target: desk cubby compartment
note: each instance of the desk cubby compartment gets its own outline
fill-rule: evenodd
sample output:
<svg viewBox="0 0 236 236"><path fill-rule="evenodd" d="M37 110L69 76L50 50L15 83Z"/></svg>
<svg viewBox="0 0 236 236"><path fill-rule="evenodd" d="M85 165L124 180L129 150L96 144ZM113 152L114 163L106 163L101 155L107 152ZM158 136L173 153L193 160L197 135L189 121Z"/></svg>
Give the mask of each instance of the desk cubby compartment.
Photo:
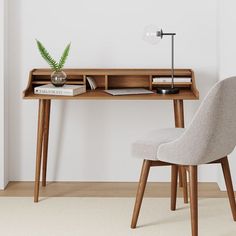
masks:
<svg viewBox="0 0 236 236"><path fill-rule="evenodd" d="M46 84L50 84L51 82L51 71L47 70L46 69L44 73L43 71L39 72L38 70L36 70L32 72L32 85L34 86L38 86ZM65 69L65 73L67 74L67 79L66 84L78 85L82 85L85 84L85 79L83 75L74 74L72 73L68 73Z"/></svg>
<svg viewBox="0 0 236 236"><path fill-rule="evenodd" d="M106 80L107 76L103 75L97 75L91 74L93 75L88 74L87 73L84 77L86 81L86 88L87 90L91 90L91 87L87 79L87 77L88 77L92 78L95 82L97 87L96 90L102 90L106 89L107 86L105 85L107 84Z"/></svg>
<svg viewBox="0 0 236 236"><path fill-rule="evenodd" d="M188 73L188 70L187 72L179 74L180 73L175 73L174 80L174 86L177 87L185 89L191 89L193 83L192 82L192 78L191 74ZM169 82L155 82L154 83L153 78L165 78L169 80L171 80L171 75L161 75L157 74L159 75L153 75L151 80L152 86L152 88L160 87L164 87L169 86L171 85L171 81ZM189 80L190 81L178 81L178 78L184 79L185 78Z"/></svg>
<svg viewBox="0 0 236 236"><path fill-rule="evenodd" d="M108 78L108 89L112 89L127 88L144 88L149 89L150 87L150 77L147 75L109 75Z"/></svg>

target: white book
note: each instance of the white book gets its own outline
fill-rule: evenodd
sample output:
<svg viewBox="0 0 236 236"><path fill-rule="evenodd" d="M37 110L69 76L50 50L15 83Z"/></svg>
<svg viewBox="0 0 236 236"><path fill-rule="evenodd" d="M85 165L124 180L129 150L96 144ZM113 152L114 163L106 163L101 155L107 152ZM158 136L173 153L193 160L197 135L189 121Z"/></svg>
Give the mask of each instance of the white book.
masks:
<svg viewBox="0 0 236 236"><path fill-rule="evenodd" d="M153 82L162 83L166 83L164 82L169 83L173 82L172 81L172 78L170 77L153 77ZM191 82L191 78L181 77L175 77L174 79L174 83L178 83L178 82L182 83L187 82L187 83Z"/></svg>
<svg viewBox="0 0 236 236"><path fill-rule="evenodd" d="M49 95L67 96L73 96L87 92L86 91L86 86L84 85L65 85L62 87L56 87L52 84L47 84L45 85L39 86L34 88L34 94Z"/></svg>

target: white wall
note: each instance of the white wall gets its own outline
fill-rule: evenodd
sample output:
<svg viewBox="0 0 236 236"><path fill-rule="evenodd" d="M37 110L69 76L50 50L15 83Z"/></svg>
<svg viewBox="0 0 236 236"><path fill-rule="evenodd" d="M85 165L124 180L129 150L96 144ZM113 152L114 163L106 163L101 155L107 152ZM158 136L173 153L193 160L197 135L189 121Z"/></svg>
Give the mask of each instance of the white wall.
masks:
<svg viewBox="0 0 236 236"><path fill-rule="evenodd" d="M216 1L212 0L197 1L183 0L176 1L170 0L123 0L117 1L103 0L97 1L79 0L39 0L9 0L9 16L8 29L9 45L8 49L9 59L9 89L8 93L9 105L9 152L10 180L34 180L35 152L37 120L37 101L26 101L21 99L22 90L26 87L29 70L36 67L46 67L45 62L40 57L35 44L35 38L40 39L55 57L58 57L66 44L71 41L72 45L67 67L90 68L102 67L121 68L161 68L170 66L170 40L166 37L158 46L151 46L142 41L142 32L145 25L152 24L157 24L167 31L173 31L177 33L176 40L176 67L184 67L193 68L196 74L197 83L202 99L211 86L218 80L217 41L217 22L218 12ZM48 175L49 180L108 181L137 181L139 176L141 161L132 158L130 152L131 143L147 131L157 128L174 126L172 103L167 101L82 101L60 102L52 102L52 111ZM200 179L206 181L217 181L217 169L205 167L200 172ZM188 124L201 101L187 101L185 105L185 119ZM151 180L169 181L169 169L159 168L151 172Z"/></svg>
<svg viewBox="0 0 236 236"><path fill-rule="evenodd" d="M4 179L4 154L4 26L4 4L2 0L0 2L0 23L1 21L0 30L0 115L0 157L1 155L0 162L0 187L2 190L4 183L3 185Z"/></svg>
<svg viewBox="0 0 236 236"><path fill-rule="evenodd" d="M7 90L5 78L7 73L6 70L6 55L5 51L6 39L6 14L7 10L6 5L6 1L4 0L0 0L0 189L4 189L8 182L8 168L7 161L8 163L7 156L7 107L6 90Z"/></svg>
<svg viewBox="0 0 236 236"><path fill-rule="evenodd" d="M235 28L236 24L236 14L235 16L236 3L234 0L230 0L226 1L220 0L220 25L219 23L220 31L220 65L219 76L221 80L231 76L236 76L236 63L235 59L236 51L236 32ZM234 188L236 189L236 150L229 156L229 160L234 184ZM221 169L219 170L218 181L219 185L222 190L225 189L224 180L223 175ZM231 99L236 99L235 97Z"/></svg>

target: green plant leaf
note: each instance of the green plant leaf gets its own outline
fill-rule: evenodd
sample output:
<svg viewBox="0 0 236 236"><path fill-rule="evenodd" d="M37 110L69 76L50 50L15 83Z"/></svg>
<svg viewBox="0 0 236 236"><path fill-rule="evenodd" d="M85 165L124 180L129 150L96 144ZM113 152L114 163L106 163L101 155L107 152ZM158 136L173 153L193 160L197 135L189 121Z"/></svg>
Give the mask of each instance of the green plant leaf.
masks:
<svg viewBox="0 0 236 236"><path fill-rule="evenodd" d="M52 57L43 45L39 40L36 40L39 51L41 55L49 65L54 71L58 71L58 64Z"/></svg>
<svg viewBox="0 0 236 236"><path fill-rule="evenodd" d="M64 66L66 61L69 54L71 43L69 43L64 50L63 54L62 55L58 64L58 70L61 70Z"/></svg>

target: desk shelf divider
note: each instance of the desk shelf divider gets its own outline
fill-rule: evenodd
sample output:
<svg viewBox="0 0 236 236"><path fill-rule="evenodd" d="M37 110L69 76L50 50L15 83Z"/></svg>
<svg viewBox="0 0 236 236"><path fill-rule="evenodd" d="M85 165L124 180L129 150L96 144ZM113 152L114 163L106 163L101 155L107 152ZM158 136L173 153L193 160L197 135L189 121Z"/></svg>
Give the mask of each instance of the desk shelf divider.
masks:
<svg viewBox="0 0 236 236"><path fill-rule="evenodd" d="M157 83L153 82L153 77L171 77L171 69L64 69L68 77L67 84L86 85L87 93L78 95L71 97L67 96L39 95L34 94L34 87L50 83L50 76L52 71L49 69L33 69L30 73L27 87L23 93L23 98L28 99L87 99L124 100L135 100L139 99L144 100L160 100L186 99L193 100L198 99L199 93L196 87L194 72L190 69L175 69L175 77L182 77L191 78L192 82L190 83L179 83L175 85L180 87L180 93L175 95L168 95L162 96L157 94L124 96L113 96L106 93L102 90L108 89L133 88L143 88L155 91ZM88 76L93 77L98 85L97 89L91 90L86 78ZM167 83L159 84L157 86L163 86Z"/></svg>

